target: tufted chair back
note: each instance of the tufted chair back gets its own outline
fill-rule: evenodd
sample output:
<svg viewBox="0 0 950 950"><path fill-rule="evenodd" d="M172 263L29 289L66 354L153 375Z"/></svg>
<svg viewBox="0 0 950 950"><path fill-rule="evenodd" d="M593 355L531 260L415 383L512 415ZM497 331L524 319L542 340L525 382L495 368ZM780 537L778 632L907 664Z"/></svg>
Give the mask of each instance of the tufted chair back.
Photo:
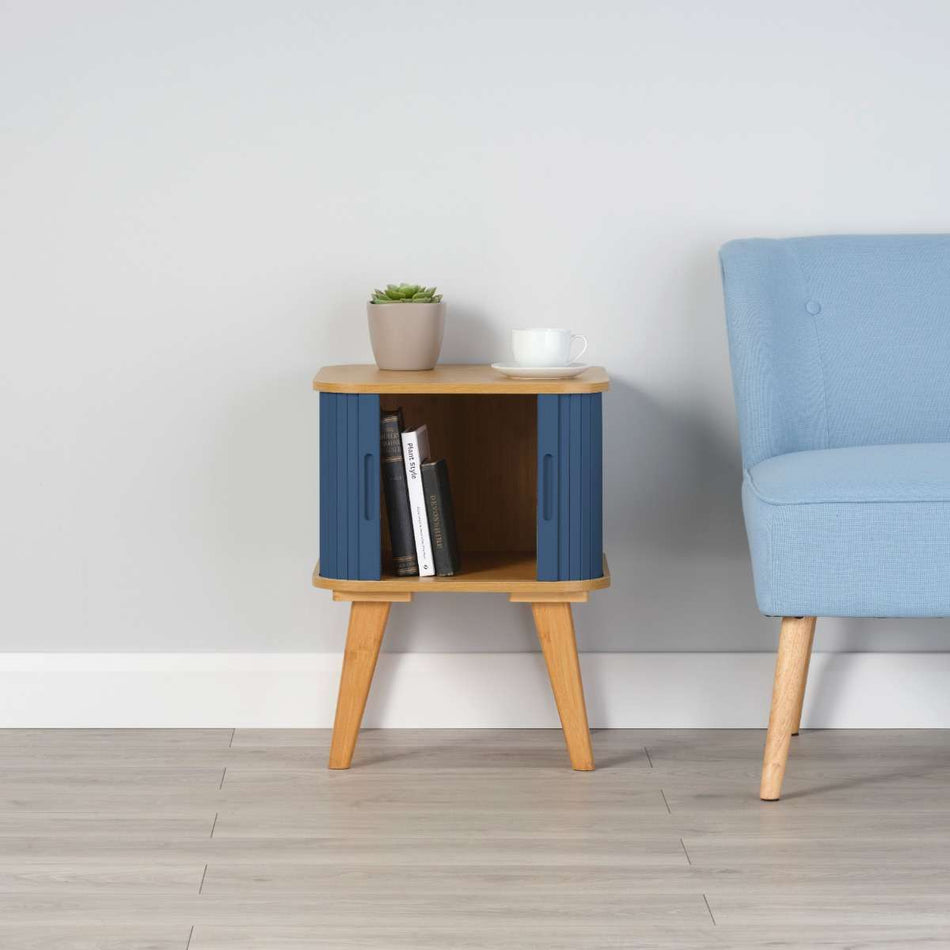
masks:
<svg viewBox="0 0 950 950"><path fill-rule="evenodd" d="M744 466L748 468L764 459L794 451L862 445L950 441L950 235L908 235L904 236L843 236L736 240L725 245L721 252L729 340Z"/></svg>

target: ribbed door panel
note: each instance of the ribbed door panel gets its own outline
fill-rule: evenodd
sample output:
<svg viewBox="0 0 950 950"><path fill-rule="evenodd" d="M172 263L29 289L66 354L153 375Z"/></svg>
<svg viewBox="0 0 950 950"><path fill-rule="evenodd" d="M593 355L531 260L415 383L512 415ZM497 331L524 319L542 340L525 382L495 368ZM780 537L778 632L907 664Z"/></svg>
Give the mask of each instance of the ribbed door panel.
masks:
<svg viewBox="0 0 950 950"><path fill-rule="evenodd" d="M344 579L379 580L381 576L381 556L379 494L379 396L374 394L343 394L320 392L320 574L325 577Z"/></svg>
<svg viewBox="0 0 950 950"><path fill-rule="evenodd" d="M537 579L548 581L588 579L602 576L602 395L596 394L538 395L538 488Z"/></svg>

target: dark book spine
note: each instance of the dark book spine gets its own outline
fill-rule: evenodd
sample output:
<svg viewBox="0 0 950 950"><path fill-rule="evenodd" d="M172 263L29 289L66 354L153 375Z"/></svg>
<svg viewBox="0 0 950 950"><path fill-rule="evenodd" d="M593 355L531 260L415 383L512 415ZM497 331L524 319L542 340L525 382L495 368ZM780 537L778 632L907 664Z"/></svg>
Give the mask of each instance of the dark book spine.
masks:
<svg viewBox="0 0 950 950"><path fill-rule="evenodd" d="M401 408L393 412L384 413L381 418L381 474L388 519L394 571L397 576L418 575L418 570L402 447L401 432L403 428L403 422Z"/></svg>
<svg viewBox="0 0 950 950"><path fill-rule="evenodd" d="M431 538L436 576L452 576L460 571L460 559L447 464L444 459L422 463L422 479Z"/></svg>

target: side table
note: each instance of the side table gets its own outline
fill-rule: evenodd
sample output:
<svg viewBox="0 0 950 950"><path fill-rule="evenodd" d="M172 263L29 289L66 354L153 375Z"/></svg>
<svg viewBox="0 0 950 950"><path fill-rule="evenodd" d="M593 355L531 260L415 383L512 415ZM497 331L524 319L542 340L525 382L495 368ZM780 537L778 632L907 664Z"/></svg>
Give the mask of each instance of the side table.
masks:
<svg viewBox="0 0 950 950"><path fill-rule="evenodd" d="M320 559L313 573L313 586L331 590L335 601L350 602L350 616L329 763L331 770L350 766L391 603L410 603L415 593L507 593L512 603L530 603L573 769L591 771L594 767L571 605L588 601L590 591L609 587L610 576L603 550L603 460L602 394L610 385L602 367L591 367L575 378L562 380L511 379L482 364L443 365L423 372L381 371L371 364L322 367L312 385L320 394ZM448 462L462 564L461 573L448 577L398 577L389 572L389 537L380 497L380 408L402 408L407 425L427 424L433 453Z"/></svg>

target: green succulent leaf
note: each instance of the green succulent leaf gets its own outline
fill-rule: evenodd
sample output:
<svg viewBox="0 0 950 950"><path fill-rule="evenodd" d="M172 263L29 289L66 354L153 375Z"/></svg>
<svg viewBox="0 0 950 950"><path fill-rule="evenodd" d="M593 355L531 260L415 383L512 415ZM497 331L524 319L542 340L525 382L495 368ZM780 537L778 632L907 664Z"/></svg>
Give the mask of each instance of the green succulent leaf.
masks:
<svg viewBox="0 0 950 950"><path fill-rule="evenodd" d="M417 284L401 283L397 284L387 284L385 290L374 289L370 302L376 304L405 303L436 303L441 301L442 295L436 293L436 288Z"/></svg>

